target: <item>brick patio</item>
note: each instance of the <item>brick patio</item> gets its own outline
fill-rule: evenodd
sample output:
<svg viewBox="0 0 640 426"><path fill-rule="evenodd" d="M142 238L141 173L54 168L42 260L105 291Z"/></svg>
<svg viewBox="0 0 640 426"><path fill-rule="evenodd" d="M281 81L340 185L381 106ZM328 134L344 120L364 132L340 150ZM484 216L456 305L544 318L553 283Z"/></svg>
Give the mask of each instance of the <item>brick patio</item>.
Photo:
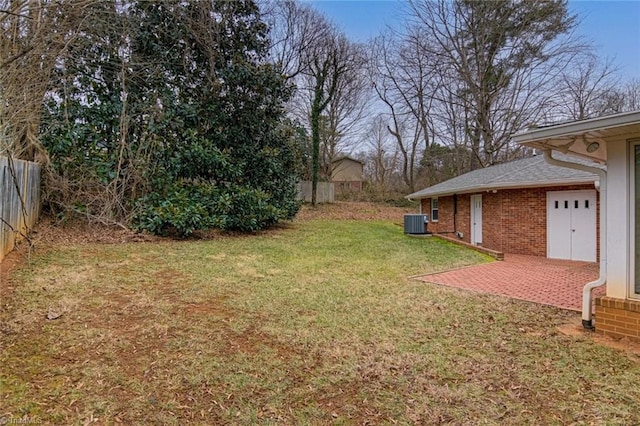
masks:
<svg viewBox="0 0 640 426"><path fill-rule="evenodd" d="M598 264L594 263L549 259L543 257L506 254L504 261L498 261L465 268L415 277L422 281L487 293L548 305L571 310L580 311L582 306L582 288L586 283L598 279ZM605 294L604 287L594 290L594 297Z"/></svg>

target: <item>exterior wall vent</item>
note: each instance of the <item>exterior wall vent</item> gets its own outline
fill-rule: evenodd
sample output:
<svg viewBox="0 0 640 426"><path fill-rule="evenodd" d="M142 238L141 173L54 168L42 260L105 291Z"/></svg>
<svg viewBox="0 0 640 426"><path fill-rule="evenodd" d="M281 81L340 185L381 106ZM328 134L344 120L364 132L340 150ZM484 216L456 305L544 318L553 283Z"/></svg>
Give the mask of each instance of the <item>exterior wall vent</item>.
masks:
<svg viewBox="0 0 640 426"><path fill-rule="evenodd" d="M404 216L404 234L425 234L430 233L427 231L428 215L424 214L408 214Z"/></svg>

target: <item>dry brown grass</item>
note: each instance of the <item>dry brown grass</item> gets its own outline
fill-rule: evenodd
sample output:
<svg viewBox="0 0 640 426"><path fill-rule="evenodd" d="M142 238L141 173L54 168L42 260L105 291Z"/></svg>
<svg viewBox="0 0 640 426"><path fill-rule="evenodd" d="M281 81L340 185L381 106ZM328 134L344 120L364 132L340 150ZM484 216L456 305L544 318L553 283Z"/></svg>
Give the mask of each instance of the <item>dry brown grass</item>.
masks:
<svg viewBox="0 0 640 426"><path fill-rule="evenodd" d="M344 201L330 204L324 204L314 207L309 204L304 204L297 217L298 221L317 219L338 220L382 220L402 223L404 214L417 212L420 207L416 204L415 208L397 207L385 204L366 202L348 202Z"/></svg>

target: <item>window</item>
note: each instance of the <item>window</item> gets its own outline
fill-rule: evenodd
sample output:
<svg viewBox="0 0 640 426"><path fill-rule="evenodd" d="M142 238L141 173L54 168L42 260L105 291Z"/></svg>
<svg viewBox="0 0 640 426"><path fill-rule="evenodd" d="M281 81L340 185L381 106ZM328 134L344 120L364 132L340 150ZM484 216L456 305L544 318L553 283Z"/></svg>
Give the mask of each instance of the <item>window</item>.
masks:
<svg viewBox="0 0 640 426"><path fill-rule="evenodd" d="M431 221L436 222L438 221L438 198L432 198L431 201Z"/></svg>

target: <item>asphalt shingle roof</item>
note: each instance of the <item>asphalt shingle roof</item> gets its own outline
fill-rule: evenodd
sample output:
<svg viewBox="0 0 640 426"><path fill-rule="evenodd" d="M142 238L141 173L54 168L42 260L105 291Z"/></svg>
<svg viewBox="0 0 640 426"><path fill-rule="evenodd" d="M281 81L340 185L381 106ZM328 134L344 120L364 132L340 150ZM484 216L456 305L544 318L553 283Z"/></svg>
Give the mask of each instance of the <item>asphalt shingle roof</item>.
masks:
<svg viewBox="0 0 640 426"><path fill-rule="evenodd" d="M548 164L541 154L533 157L512 161L473 171L456 177L408 195L406 198L413 199L427 198L454 194L467 193L497 189L527 187L555 186L565 184L591 183L599 180L598 176L592 173ZM588 161L554 152L554 158L562 160L601 168L605 168Z"/></svg>

